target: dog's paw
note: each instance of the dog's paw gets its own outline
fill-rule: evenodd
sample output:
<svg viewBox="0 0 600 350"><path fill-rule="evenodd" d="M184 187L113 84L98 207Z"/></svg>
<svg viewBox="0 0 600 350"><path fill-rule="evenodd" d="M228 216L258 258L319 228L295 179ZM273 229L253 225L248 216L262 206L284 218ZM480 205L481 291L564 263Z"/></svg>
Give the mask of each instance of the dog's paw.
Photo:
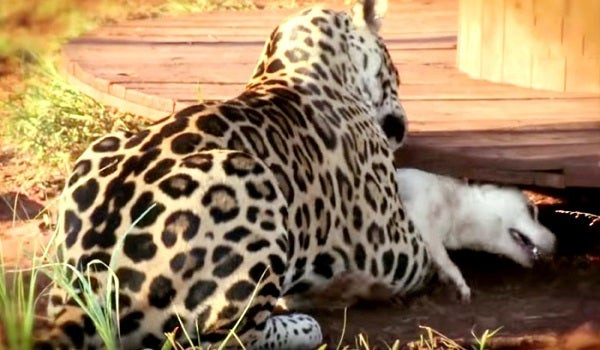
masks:
<svg viewBox="0 0 600 350"><path fill-rule="evenodd" d="M457 287L458 297L461 303L466 304L470 303L471 299L471 289L465 284L461 284L463 285L457 285Z"/></svg>

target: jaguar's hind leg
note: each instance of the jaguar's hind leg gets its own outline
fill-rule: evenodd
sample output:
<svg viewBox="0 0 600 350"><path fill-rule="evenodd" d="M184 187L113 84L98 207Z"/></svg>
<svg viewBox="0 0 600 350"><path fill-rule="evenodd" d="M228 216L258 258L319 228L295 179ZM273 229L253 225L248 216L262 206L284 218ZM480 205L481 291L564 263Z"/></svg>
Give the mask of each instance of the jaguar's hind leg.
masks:
<svg viewBox="0 0 600 350"><path fill-rule="evenodd" d="M199 218L198 232L188 242L174 243L172 262L183 251L185 256L173 279L184 293L178 293L172 303L190 314L187 320L201 320L200 334L201 340L213 343L219 342L233 330L248 349L311 349L318 345L322 338L319 324L312 318L301 314L283 315L273 315L273 310L282 290L280 283L287 268L288 236L286 225L287 204L270 169L260 160L250 154L234 151L215 150L202 152L183 158L177 176L198 179L198 189L186 202L199 202L203 205ZM189 321L186 328L193 329L193 325ZM232 328L241 319L236 328Z"/></svg>
<svg viewBox="0 0 600 350"><path fill-rule="evenodd" d="M273 315L273 310L282 289L280 284L288 266L287 204L270 169L259 159L243 152L224 150L209 150L190 154L179 159L153 183L140 190L138 196L131 199L132 204L142 202L141 198L152 192L146 219L142 218L137 225L126 220L121 224L127 231L114 233L124 244L106 252L112 256L111 265L119 279L119 298L123 303L119 306L120 335L117 340L122 349L161 348L166 340L165 333L173 333L178 344L187 345L190 337L193 345L209 343L215 345L229 339L228 346L237 346L238 339L249 349L312 349L321 341L321 332L316 320L304 315ZM83 312L75 306L58 302L53 305L55 320L53 338L56 345L66 327L78 332L77 345L89 343ZM98 248L82 252L72 247L65 251L65 259L81 262L86 254L98 254ZM98 281L98 294L104 290L103 275L92 270L89 274ZM66 310L72 310L75 318L64 319ZM227 337L233 331L237 337ZM73 338L63 333L63 339ZM113 208L122 211L131 211L123 208Z"/></svg>

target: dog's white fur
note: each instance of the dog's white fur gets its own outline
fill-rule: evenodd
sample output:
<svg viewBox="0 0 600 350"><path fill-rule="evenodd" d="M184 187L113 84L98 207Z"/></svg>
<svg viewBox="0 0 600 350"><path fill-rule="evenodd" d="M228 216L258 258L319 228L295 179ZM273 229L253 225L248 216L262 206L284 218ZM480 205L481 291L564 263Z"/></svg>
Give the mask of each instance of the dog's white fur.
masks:
<svg viewBox="0 0 600 350"><path fill-rule="evenodd" d="M554 250L555 236L537 221L537 210L527 199L519 189L489 185L469 185L459 180L414 169L398 169L396 176L401 198L405 206L408 215L422 235L437 268L440 279L446 282L451 282L456 285L463 301L470 300L471 291L458 268L450 259L446 249L471 249L503 255L526 267L532 267L536 254L526 249L511 236L509 229L517 229L537 247L536 253L548 254Z"/></svg>

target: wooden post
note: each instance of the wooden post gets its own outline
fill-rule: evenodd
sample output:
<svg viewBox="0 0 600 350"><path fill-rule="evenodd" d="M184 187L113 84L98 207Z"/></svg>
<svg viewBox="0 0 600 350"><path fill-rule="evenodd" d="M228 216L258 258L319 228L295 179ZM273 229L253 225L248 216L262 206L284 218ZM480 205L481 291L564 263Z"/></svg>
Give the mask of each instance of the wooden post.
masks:
<svg viewBox="0 0 600 350"><path fill-rule="evenodd" d="M476 78L534 88L570 92L593 92L600 93L600 0L459 0L459 27L457 57L458 69Z"/></svg>

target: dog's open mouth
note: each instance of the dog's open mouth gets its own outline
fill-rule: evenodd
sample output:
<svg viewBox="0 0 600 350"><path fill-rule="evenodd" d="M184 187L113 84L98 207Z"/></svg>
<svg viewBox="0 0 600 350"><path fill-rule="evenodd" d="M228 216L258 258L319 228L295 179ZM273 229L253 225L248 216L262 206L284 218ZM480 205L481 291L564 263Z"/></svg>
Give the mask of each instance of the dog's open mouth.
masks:
<svg viewBox="0 0 600 350"><path fill-rule="evenodd" d="M533 260L537 260L541 257L541 253L539 248L526 236L520 231L510 227L509 232L514 240L529 254Z"/></svg>

